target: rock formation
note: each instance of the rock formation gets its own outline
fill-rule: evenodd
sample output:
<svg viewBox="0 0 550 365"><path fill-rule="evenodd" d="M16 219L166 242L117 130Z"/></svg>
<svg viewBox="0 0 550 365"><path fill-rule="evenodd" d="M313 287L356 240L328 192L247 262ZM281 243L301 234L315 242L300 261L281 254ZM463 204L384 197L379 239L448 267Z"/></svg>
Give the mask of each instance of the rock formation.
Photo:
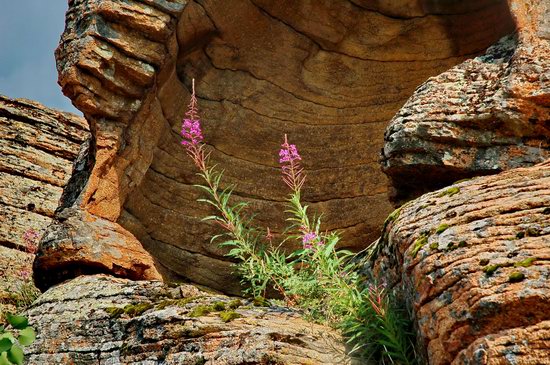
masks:
<svg viewBox="0 0 550 365"><path fill-rule="evenodd" d="M37 244L40 237L52 219L64 187L71 175L72 163L78 156L80 145L89 138L88 125L84 119L75 115L54 110L32 101L20 99L11 99L0 95L0 278L0 304L16 291L16 287L27 277L31 277L31 269L34 252L33 247L27 247L26 241Z"/></svg>
<svg viewBox="0 0 550 365"><path fill-rule="evenodd" d="M550 160L544 164L507 171L496 175L476 178L425 195L403 206L388 225L376 267L389 284L400 288L415 316L420 343L426 347L429 364L542 364L548 362L548 339L550 335L550 194Z"/></svg>
<svg viewBox="0 0 550 365"><path fill-rule="evenodd" d="M295 313L287 309L275 307L255 307L244 301L203 292L192 286L184 285L170 289L157 282L141 281L137 282L100 275L92 276L83 276L52 288L42 295L29 312L29 320L36 325L39 336L27 353L27 365L57 364L202 364L206 365L279 364L349 364L340 337L331 329L304 321Z"/></svg>
<svg viewBox="0 0 550 365"><path fill-rule="evenodd" d="M492 174L509 169L536 164L550 157L550 24L550 2L543 0L509 2L518 27L518 35L506 37L489 49L484 55L467 61L429 80L419 87L391 122L386 132L383 154L383 166L396 190L394 198L399 201L442 187L460 179L478 175Z"/></svg>
<svg viewBox="0 0 550 365"><path fill-rule="evenodd" d="M68 186L78 197L72 204L86 215L117 224L137 237L158 262L158 267L166 277L182 276L203 284L234 293L240 291L230 274L230 265L217 245L208 241L215 229L199 220L211 212L195 200L201 195L192 185L198 182L194 169L179 144L179 126L188 101L191 79L195 77L206 137L214 161L226 167L226 184L237 184L234 195L250 203L258 224L280 233L284 220L281 213L287 192L279 176L276 154L285 132L301 149L308 178L304 196L316 212L324 214L327 229L341 229L347 246L361 248L375 239L384 216L390 211L386 178L378 169L378 152L382 146L382 133L388 121L420 82L481 51L515 28L506 1L499 0L449 2L407 1L396 3L362 1L232 1L136 0L123 1L71 0L65 31L57 53L59 80L64 92L91 122L95 143L89 153L96 158L86 185Z"/></svg>

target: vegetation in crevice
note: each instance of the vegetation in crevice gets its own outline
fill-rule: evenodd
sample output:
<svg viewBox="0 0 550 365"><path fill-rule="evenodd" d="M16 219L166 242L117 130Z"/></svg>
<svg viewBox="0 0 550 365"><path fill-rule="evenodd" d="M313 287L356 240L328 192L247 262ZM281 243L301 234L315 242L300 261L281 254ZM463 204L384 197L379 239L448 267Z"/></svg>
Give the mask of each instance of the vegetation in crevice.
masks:
<svg viewBox="0 0 550 365"><path fill-rule="evenodd" d="M276 237L268 228L264 230L253 227L252 217L246 214L247 203L234 201L231 186L222 186L223 171L210 163L210 156L204 143L194 86L191 101L182 126L182 144L198 170L204 185L196 185L208 195L198 200L211 206L215 212L203 220L213 222L223 229L223 233L213 236L211 241L223 239L219 246L228 249L227 256L236 261L235 267L245 289L244 294L252 298L254 305L269 305L265 298L269 292L275 291L286 305L300 309L307 319L339 327L352 346L352 356L390 363L409 364L417 363L407 328L409 323L403 313L398 310L390 290L383 285L375 282L366 283L359 277L354 254L349 251L336 249L340 239L338 232L325 232L321 230L321 217L310 214L309 207L302 203L302 190L306 177L296 145L289 143L286 135L279 153L279 161L284 182L290 190L286 211L289 224L284 236ZM223 321L233 320L238 315L225 304L224 308L202 305L193 308L189 316L203 316L220 309L219 316ZM288 254L281 246L290 239L301 243L301 248ZM386 219L386 225L398 218L401 210L397 209Z"/></svg>

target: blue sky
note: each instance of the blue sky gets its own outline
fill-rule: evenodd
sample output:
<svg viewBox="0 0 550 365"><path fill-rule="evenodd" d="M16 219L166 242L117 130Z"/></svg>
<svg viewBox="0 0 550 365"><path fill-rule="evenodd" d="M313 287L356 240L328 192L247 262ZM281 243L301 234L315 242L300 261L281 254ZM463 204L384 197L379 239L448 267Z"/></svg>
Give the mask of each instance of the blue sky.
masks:
<svg viewBox="0 0 550 365"><path fill-rule="evenodd" d="M54 52L64 28L64 17L68 5L68 0L0 0L0 93L13 98L24 98L36 100L47 106L68 111L79 113L72 105L69 99L62 94L61 89L57 82L57 72L55 64Z"/></svg>

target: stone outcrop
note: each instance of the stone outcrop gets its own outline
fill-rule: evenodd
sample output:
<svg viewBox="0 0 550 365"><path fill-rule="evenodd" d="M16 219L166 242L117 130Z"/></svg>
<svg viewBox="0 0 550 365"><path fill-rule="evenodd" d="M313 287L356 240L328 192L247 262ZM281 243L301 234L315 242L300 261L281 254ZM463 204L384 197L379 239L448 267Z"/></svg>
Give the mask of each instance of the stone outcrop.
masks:
<svg viewBox="0 0 550 365"><path fill-rule="evenodd" d="M40 249L34 261L34 266L38 272L34 279L36 286L41 289L45 289L66 279L75 277L83 274L108 273L116 276L135 280L146 279L162 279L156 270L153 260L140 243L133 235L118 225L106 220L74 208L67 208L56 214L55 221L47 230L40 243Z"/></svg>
<svg viewBox="0 0 550 365"><path fill-rule="evenodd" d="M390 285L398 288L414 314L419 340L427 355L430 364L548 364L550 322L550 160L543 164L511 170L495 175L475 178L425 195L405 205L395 213L387 226L375 268Z"/></svg>
<svg viewBox="0 0 550 365"><path fill-rule="evenodd" d="M77 158L81 144L89 138L88 125L82 117L48 108L33 101L21 99L13 99L0 95L0 278L0 303L7 301L18 289L22 283L32 276L31 269L35 249L32 245L37 245L39 239L52 219L64 187L71 175L73 161Z"/></svg>
<svg viewBox="0 0 550 365"><path fill-rule="evenodd" d="M429 80L420 86L391 122L386 132L382 163L384 170L389 176L395 189L394 199L400 201L449 184L460 179L478 175L492 174L509 169L536 164L550 157L550 24L550 3L544 0L518 1L511 0L510 5L518 27L518 34L501 39L482 56L469 60Z"/></svg>
<svg viewBox="0 0 550 365"><path fill-rule="evenodd" d="M133 233L158 262L165 277L183 276L197 282L233 293L240 291L222 251L208 239L218 229L199 220L212 212L195 200L201 195L192 185L198 182L194 168L179 144L179 127L188 102L191 79L195 77L206 138L214 161L225 167L226 184L236 184L234 195L249 203L259 225L280 233L284 224L285 185L280 180L276 155L285 132L300 149L309 179L303 196L315 212L324 214L325 229L341 229L347 246L360 249L375 239L383 219L391 209L387 196L387 180L378 168L378 156L386 123L422 81L481 51L515 28L505 0L466 1L446 3L407 1L397 3L341 0L327 2L291 1L227 1L133 0L126 1L72 0L67 15L67 23L57 55L60 86L90 121L96 144L90 152L96 159L87 184L71 190L79 194L73 205L94 216L118 224Z"/></svg>
<svg viewBox="0 0 550 365"><path fill-rule="evenodd" d="M341 338L330 328L303 321L297 314L287 309L276 307L253 307L246 301L203 292L195 287L187 285L169 288L158 282L141 281L137 282L100 275L80 277L52 288L42 295L28 312L30 322L37 328L38 337L34 344L27 349L26 365L60 364L203 364L207 365L284 364L349 364Z"/></svg>

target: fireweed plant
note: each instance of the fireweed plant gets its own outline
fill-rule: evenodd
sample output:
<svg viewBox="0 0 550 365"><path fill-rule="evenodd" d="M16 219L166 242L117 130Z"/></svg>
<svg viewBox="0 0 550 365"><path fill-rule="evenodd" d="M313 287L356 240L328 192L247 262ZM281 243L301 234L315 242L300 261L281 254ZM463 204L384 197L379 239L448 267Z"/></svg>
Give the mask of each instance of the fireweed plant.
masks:
<svg viewBox="0 0 550 365"><path fill-rule="evenodd" d="M274 291L290 306L301 309L308 319L338 327L353 347L354 356L377 361L384 364L413 364L412 346L407 334L408 323L392 304L391 297L382 285L366 285L360 280L353 258L354 254L345 250L335 250L340 237L334 232L321 232L321 217L310 217L307 206L301 202L301 191L307 177L300 163L302 159L296 146L289 143L286 134L279 153L279 159L283 180L290 190L287 206L288 236L281 245L288 239L298 240L303 247L287 255L282 249L271 244L273 236L269 230L265 232L253 227L252 218L245 215L246 202L233 203L231 187L221 188L223 171L210 163L210 154L205 148L193 79L192 95L182 126L181 135L183 139L181 143L199 171L199 175L205 184L196 186L206 192L209 197L198 200L214 207L216 214L203 218L204 221L213 221L223 228L224 233L213 236L211 241L225 238L219 245L228 249L227 256L237 260L235 266L244 288L244 294L256 298L262 298Z"/></svg>

